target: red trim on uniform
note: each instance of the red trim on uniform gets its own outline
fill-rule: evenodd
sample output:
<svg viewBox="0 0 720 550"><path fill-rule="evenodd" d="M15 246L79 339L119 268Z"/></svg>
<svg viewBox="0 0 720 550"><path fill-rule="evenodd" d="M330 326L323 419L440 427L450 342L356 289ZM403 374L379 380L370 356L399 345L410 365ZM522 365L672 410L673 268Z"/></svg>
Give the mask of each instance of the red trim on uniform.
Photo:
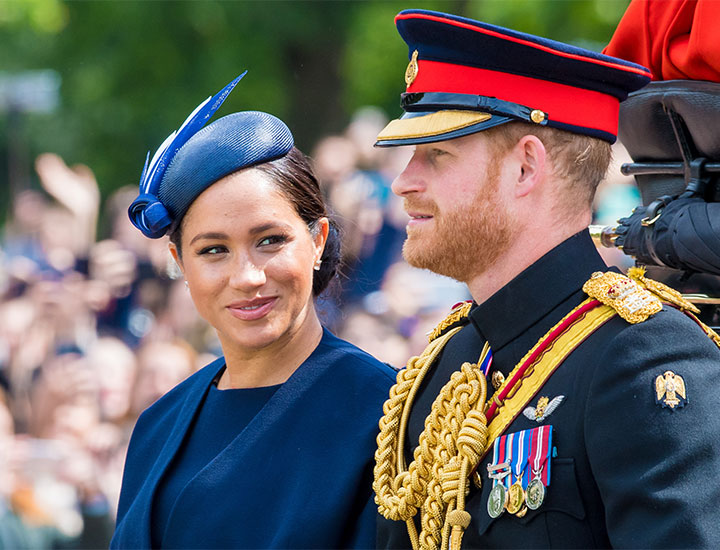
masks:
<svg viewBox="0 0 720 550"><path fill-rule="evenodd" d="M602 304L597 300L592 300L574 312L568 317L558 326L542 341L531 355L521 366L503 389L498 395L498 399L502 402L521 379L529 368L561 334L587 312ZM489 425L497 411L497 406L494 397L485 415Z"/></svg>
<svg viewBox="0 0 720 550"><path fill-rule="evenodd" d="M652 77L650 71L643 69L614 63L561 51L529 41L518 38L480 27L454 20L426 14L420 14L413 13L409 14L398 14L395 19L396 24L399 19L425 19L475 31L491 36L514 42L566 58L578 60L608 67L628 72L632 72L643 76Z"/></svg>
<svg viewBox="0 0 720 550"><path fill-rule="evenodd" d="M545 111L551 121L603 131L617 136L619 112L619 100L613 96L590 90L538 79L490 70L427 60L418 60L418 75L406 91L412 93L423 93L437 92L470 94L494 97Z"/></svg>

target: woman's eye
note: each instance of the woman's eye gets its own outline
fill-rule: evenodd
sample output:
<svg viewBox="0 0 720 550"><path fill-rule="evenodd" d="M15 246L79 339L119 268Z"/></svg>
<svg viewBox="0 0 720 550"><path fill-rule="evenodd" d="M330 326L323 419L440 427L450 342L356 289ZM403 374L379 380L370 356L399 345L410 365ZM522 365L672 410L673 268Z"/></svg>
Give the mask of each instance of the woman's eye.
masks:
<svg viewBox="0 0 720 550"><path fill-rule="evenodd" d="M262 247L275 245L280 244L286 241L287 237L283 235L275 235L269 236L264 238L259 241L258 246Z"/></svg>
<svg viewBox="0 0 720 550"><path fill-rule="evenodd" d="M214 246L209 246L201 249L198 254L201 255L216 255L222 253L227 252L227 248L223 246L213 245Z"/></svg>

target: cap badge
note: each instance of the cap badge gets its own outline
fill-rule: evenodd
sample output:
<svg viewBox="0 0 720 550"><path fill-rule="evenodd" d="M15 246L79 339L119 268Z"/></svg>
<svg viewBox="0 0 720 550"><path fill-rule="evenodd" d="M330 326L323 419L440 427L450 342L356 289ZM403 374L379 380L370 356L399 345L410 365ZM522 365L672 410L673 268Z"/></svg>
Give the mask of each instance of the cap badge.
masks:
<svg viewBox="0 0 720 550"><path fill-rule="evenodd" d="M688 402L686 394L686 389L684 381L682 377L670 371L667 371L662 375L657 376L655 380L656 400L656 404L661 404L663 408L668 407L674 410L675 407L681 408Z"/></svg>
<svg viewBox="0 0 720 550"><path fill-rule="evenodd" d="M536 407L530 406L524 409L523 413L528 419L533 420L539 423L543 421L561 404L565 397L566 396L560 395L551 400L546 397L540 397Z"/></svg>
<svg viewBox="0 0 720 550"><path fill-rule="evenodd" d="M417 60L418 58L418 50L414 50L410 61L406 69L405 74L405 81L408 88L411 85L417 76L419 69Z"/></svg>

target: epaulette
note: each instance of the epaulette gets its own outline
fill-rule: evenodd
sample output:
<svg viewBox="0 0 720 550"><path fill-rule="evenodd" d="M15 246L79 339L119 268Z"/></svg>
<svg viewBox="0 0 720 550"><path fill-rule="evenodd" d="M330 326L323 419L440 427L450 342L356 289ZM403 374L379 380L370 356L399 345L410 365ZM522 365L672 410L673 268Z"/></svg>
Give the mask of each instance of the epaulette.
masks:
<svg viewBox="0 0 720 550"><path fill-rule="evenodd" d="M633 324L642 322L662 309L662 303L655 293L643 287L632 278L615 272L595 272L583 286L583 291L589 296L614 309L620 317Z"/></svg>
<svg viewBox="0 0 720 550"><path fill-rule="evenodd" d="M431 342L452 328L468 323L468 316L472 305L471 301L458 303L452 310L451 313L436 326L434 330L430 332L428 336L429 342Z"/></svg>
<svg viewBox="0 0 720 550"><path fill-rule="evenodd" d="M674 289L660 282L645 277L645 269L642 267L631 267L628 271L628 276L642 287L656 295L661 301L669 303L684 311L687 310L697 314L701 312L694 304L683 298L681 293Z"/></svg>

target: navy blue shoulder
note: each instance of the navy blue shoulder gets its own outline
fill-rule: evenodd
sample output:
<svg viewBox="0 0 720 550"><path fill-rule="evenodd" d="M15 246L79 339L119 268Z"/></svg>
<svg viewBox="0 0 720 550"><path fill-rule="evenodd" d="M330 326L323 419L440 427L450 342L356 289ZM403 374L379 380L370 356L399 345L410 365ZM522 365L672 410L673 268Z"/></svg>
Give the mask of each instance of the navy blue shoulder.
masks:
<svg viewBox="0 0 720 550"><path fill-rule="evenodd" d="M626 328L627 333L625 337L637 339L642 338L650 339L652 343L664 348L669 347L681 341L689 345L699 346L698 350L706 350L712 354L715 353L720 354L720 350L693 319L675 307L663 304L662 310L650 317L644 322L631 325Z"/></svg>
<svg viewBox="0 0 720 550"><path fill-rule="evenodd" d="M332 357L342 358L341 366L355 370L361 371L352 374L356 375L364 372L369 376L383 376L395 381L397 371L389 365L380 361L371 355L349 342L339 338L333 334L327 329L323 329L324 331L322 339L316 352L325 355L327 354Z"/></svg>
<svg viewBox="0 0 720 550"><path fill-rule="evenodd" d="M225 363L224 357L219 357L181 382L167 393L161 397L141 414L138 422L161 416L163 416L177 407L182 405L188 395L192 395L196 392L201 392L206 389Z"/></svg>
<svg viewBox="0 0 720 550"><path fill-rule="evenodd" d="M674 307L664 305L662 310L641 323L629 324L618 317L608 322L607 331L603 330L602 349L595 357L596 369L592 370L595 382L622 379L629 389L635 384L646 385L658 375L669 369L697 380L695 386L709 392L720 383L720 350L695 321ZM701 380L708 378L718 379L711 384Z"/></svg>

